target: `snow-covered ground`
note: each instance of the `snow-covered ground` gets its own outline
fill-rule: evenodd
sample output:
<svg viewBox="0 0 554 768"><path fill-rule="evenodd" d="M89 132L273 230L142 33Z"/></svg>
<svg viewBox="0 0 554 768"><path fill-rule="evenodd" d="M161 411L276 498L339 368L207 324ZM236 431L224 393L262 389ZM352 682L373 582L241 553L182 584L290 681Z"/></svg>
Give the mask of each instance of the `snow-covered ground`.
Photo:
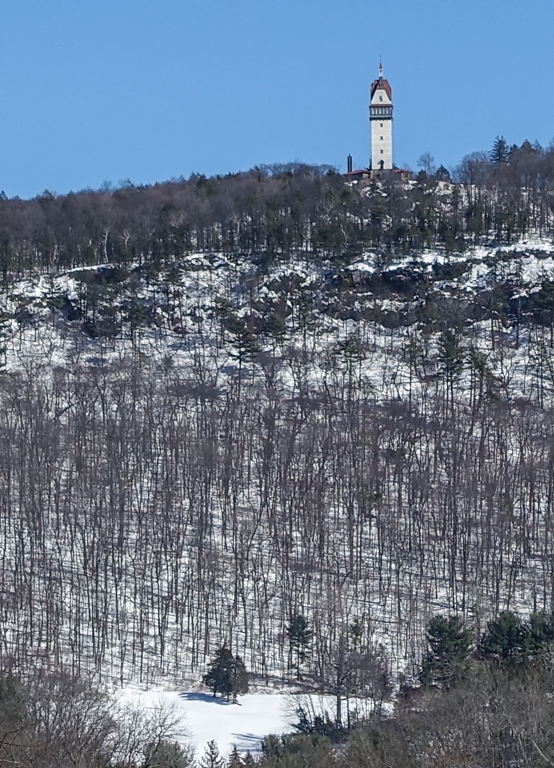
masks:
<svg viewBox="0 0 554 768"><path fill-rule="evenodd" d="M214 698L210 693L196 692L138 691L134 689L126 689L121 696L122 703L154 710L167 709L175 719L179 721L179 733L182 739L190 743L195 747L197 755L201 756L208 741L215 740L222 755L227 755L234 745L242 752L259 752L262 739L269 734L281 734L291 730L291 722L293 715L289 695L281 693L253 693L241 696L237 704L229 703L220 697Z"/></svg>
<svg viewBox="0 0 554 768"><path fill-rule="evenodd" d="M71 670L99 669L105 682L152 684L199 680L210 652L232 635L252 674L286 676L286 621L298 609L319 629L318 650L325 665L350 621L361 618L368 643L384 646L393 673L414 669L425 647L424 624L434 612L462 612L481 626L499 605L527 612L551 599L550 410L554 395L551 329L545 320L520 322L484 313L494 287L508 280L522 298L554 280L553 243L536 240L509 248L475 248L454 256L437 251L409 255L381 268L370 251L352 265L354 273L405 271L400 281L421 272L441 301L430 301L431 319L418 292L372 286L361 273L336 283L304 253L257 275L206 253L189 256L180 282L137 280L132 297L156 313L156 321L130 332L125 291L114 308L121 335L93 338L81 328L90 282L77 277L87 269L21 281L0 296L0 368L7 372L3 406L2 558L6 599L1 602L4 652L38 664L63 661ZM266 705L282 719L261 728L246 725L249 698L238 708L200 699L185 720L191 732L202 701L200 748L226 713L244 713L244 727L227 726L221 744L233 743L234 734L279 731L286 718L272 700ZM236 337L221 322L222 307L235 322L247 315L253 323L272 310L274 301L287 332L259 335L260 361L238 360ZM454 349L461 368L446 387L445 344L440 317L447 308L444 320L464 329ZM476 315L452 310L473 300L483 290ZM38 541L39 561L22 547L27 540ZM433 266L453 263L461 269L434 273ZM406 310L406 322L385 315ZM43 604L51 605L56 624L44 613ZM199 509L207 526L199 539ZM314 301L300 310L306 291ZM457 488L449 486L458 466ZM544 296L541 311L551 311ZM248 423L248 440L240 431Z"/></svg>
<svg viewBox="0 0 554 768"><path fill-rule="evenodd" d="M293 724L298 721L298 709L302 709L311 717L328 714L333 717L336 705L336 698L329 694L303 693L294 688L270 689L262 692L256 691L239 697L238 703L228 702L219 696L215 698L211 693L194 690L184 692L159 689L142 690L135 687L128 687L119 692L118 699L124 711L128 707L152 714L154 721L158 718L174 723L173 731L177 740L194 747L197 756L201 757L209 741L215 741L222 756L227 756L235 746L242 753L260 751L263 738L271 734L279 736L294 731ZM344 698L341 706L344 718L348 709L353 720L357 718L368 718L375 705L371 699L350 698L348 704ZM383 711L391 712L393 708L392 701L382 703Z"/></svg>

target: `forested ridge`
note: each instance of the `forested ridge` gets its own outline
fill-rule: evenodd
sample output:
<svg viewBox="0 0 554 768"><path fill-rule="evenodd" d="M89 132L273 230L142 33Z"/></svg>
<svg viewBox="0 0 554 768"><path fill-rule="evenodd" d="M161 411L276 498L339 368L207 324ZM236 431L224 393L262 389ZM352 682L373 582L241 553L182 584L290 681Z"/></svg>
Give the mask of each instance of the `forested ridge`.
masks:
<svg viewBox="0 0 554 768"><path fill-rule="evenodd" d="M309 167L296 164L264 167L222 177L208 178L202 175L149 186L135 186L129 183L59 196L47 191L33 200L0 198L0 262L5 286L15 277L38 271L60 270L109 262L119 266L147 265L153 272L189 252L206 251L271 257L309 250L316 257L344 262L369 246L403 252L434 246L456 252L479 242L511 243L530 232L547 236L552 233L552 188L554 177L554 149L528 143L509 149L504 139L497 139L490 156L480 152L466 157L451 173L442 166L436 171L429 157L409 190L392 180L365 188L349 183L331 167Z"/></svg>
<svg viewBox="0 0 554 768"><path fill-rule="evenodd" d="M348 645L353 621L363 628L355 651L385 658L390 673L416 674L425 644L425 623L436 612L461 614L478 633L498 611L552 610L553 502L554 150L526 144L511 149L498 141L491 155L470 155L451 173L430 168L413 178L352 183L331 168L289 165L215 178L198 176L147 187L123 186L62 196L46 193L30 201L0 199L0 363L0 515L1 653L17 671L43 666L119 682L200 679L214 650L227 643L260 681L302 675L326 690ZM304 616L311 631L309 653L296 670L286 629L294 616Z"/></svg>

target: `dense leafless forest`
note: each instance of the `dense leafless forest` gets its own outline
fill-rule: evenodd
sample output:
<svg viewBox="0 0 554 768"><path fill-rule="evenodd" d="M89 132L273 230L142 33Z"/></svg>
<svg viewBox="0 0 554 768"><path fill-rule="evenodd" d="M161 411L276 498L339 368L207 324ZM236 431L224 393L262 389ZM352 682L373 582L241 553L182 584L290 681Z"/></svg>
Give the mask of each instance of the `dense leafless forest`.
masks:
<svg viewBox="0 0 554 768"><path fill-rule="evenodd" d="M198 679L215 647L228 642L261 679L292 674L285 628L292 615L306 616L314 636L305 671L321 681L331 678L352 621L360 620L366 648L383 646L393 671L413 671L422 654L428 617L440 611L462 614L479 631L500 609L551 609L554 572L553 482L554 152L526 144L499 157L470 156L453 172L422 172L414 179L352 184L331 169L300 166L262 168L223 178L196 177L139 189L131 185L62 196L47 193L31 201L0 199L1 316L0 437L0 639L2 655L19 671L45 665L76 674L93 671L109 682Z"/></svg>

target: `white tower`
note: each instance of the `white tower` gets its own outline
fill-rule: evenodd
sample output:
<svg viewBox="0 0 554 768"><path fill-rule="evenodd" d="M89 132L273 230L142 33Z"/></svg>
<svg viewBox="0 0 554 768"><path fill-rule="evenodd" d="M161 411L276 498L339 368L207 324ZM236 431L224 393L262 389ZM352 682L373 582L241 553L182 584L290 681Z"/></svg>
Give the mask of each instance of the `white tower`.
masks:
<svg viewBox="0 0 554 768"><path fill-rule="evenodd" d="M371 171L392 170L393 166L392 141L392 125L393 115L392 90L388 81L383 78L383 66L379 64L379 77L371 84L370 99L371 150Z"/></svg>

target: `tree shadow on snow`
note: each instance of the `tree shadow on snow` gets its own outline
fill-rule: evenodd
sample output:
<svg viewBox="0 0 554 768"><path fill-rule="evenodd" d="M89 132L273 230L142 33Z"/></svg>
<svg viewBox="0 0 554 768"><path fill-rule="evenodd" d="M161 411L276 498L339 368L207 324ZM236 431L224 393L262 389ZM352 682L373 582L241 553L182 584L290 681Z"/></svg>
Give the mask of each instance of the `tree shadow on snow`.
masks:
<svg viewBox="0 0 554 768"><path fill-rule="evenodd" d="M233 744L235 744L240 751L246 751L255 752L260 750L263 738L260 734L246 733L232 733L233 740Z"/></svg>
<svg viewBox="0 0 554 768"><path fill-rule="evenodd" d="M192 692L184 693L179 693L179 697L188 701L199 701L207 703L211 703L220 705L229 706L234 705L234 701L229 701L225 698L219 697L214 697L213 694L200 692Z"/></svg>

